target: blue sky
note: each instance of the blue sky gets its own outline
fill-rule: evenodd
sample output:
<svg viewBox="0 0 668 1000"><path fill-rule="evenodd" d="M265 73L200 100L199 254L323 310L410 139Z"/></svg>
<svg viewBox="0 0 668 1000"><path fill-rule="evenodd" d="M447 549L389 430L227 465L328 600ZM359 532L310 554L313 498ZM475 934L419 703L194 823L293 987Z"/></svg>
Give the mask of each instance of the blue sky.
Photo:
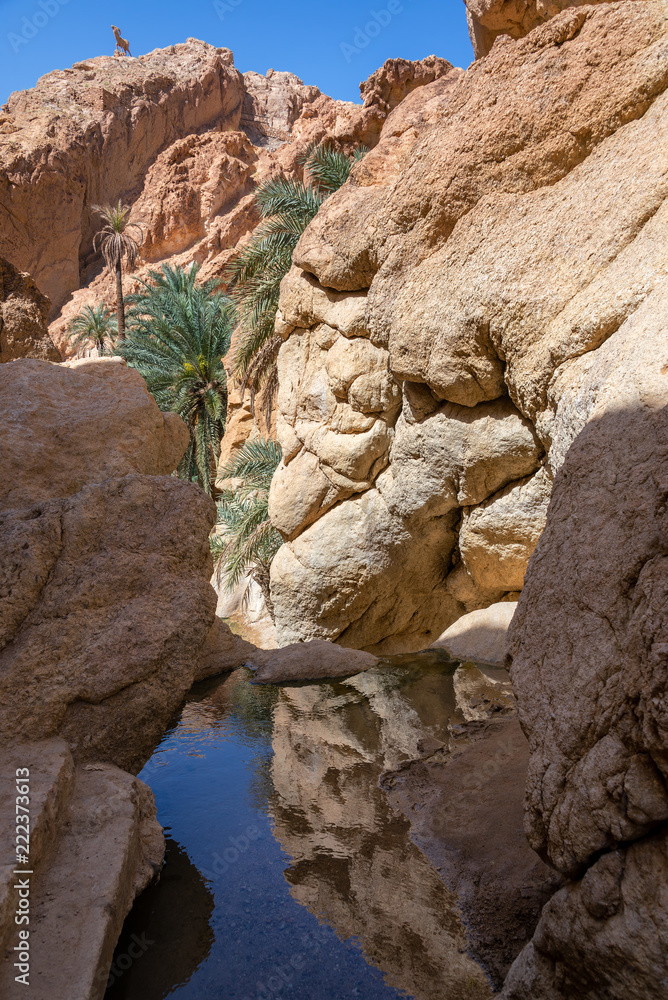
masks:
<svg viewBox="0 0 668 1000"><path fill-rule="evenodd" d="M464 0L330 0L324 3L272 0L197 0L179 3L151 0L0 0L0 105L12 91L31 87L42 74L97 55L113 54L114 42L110 24L117 24L129 42L134 56L193 37L232 49L237 67L242 71L289 70L337 99L359 101L359 83L391 56L417 59L435 53L465 68L474 58L467 32Z"/></svg>

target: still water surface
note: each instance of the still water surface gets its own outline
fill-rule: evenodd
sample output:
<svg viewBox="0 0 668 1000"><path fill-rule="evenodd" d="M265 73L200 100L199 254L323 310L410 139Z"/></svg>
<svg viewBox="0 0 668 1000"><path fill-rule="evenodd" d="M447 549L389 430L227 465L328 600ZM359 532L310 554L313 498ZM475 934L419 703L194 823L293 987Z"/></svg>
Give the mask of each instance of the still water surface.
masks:
<svg viewBox="0 0 668 1000"><path fill-rule="evenodd" d="M176 722L139 776L152 787L167 838L166 865L158 883L142 894L128 918L116 954L106 1000L279 1000L390 1000L401 996L425 1000L476 1000L490 993L480 968L464 954L465 942L456 902L426 858L411 841L408 821L392 812L378 783L381 774L446 742L448 724L463 722L453 691L454 664L438 653L393 659L393 664L343 681L272 688L251 685L246 669L197 685Z"/></svg>

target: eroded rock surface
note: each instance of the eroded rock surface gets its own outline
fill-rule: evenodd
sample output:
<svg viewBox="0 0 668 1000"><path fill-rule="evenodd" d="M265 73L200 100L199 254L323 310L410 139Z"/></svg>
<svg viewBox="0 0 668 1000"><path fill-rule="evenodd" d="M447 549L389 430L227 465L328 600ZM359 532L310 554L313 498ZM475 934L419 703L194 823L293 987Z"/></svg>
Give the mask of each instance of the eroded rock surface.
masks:
<svg viewBox="0 0 668 1000"><path fill-rule="evenodd" d="M668 125L666 0L627 1L566 9L518 40L506 37L464 74L448 74L414 91L388 116L380 140L303 234L282 290L277 331L282 337L277 435L285 456L272 493L271 517L287 539L271 570L280 642L319 637L383 652L426 646L462 613L517 595L546 517L553 475L610 376L609 350L633 353L626 325L635 316L657 314L666 265L666 131ZM645 370L653 350L637 337L635 371Z"/></svg>
<svg viewBox="0 0 668 1000"><path fill-rule="evenodd" d="M132 198L142 184L147 167L167 144L205 127L238 128L244 91L242 75L234 68L231 51L192 40L125 61L103 56L45 75L33 89L12 94L6 105L0 144L0 253L21 269L29 272L43 293L52 300L54 314L80 282L80 269L87 264L99 219L92 209L92 205Z"/></svg>
<svg viewBox="0 0 668 1000"><path fill-rule="evenodd" d="M609 0L465 0L470 35L476 59L488 54L499 35L507 35L515 39L523 37L536 27L543 24L566 8L579 7L585 4L607 2Z"/></svg>
<svg viewBox="0 0 668 1000"><path fill-rule="evenodd" d="M571 363L554 382L564 391L550 425L560 447L556 479L545 530L533 556L509 635L513 684L530 749L524 822L531 845L573 881L555 896L545 910L535 936L511 971L504 994L509 998L608 998L666 996L668 905L665 892L666 832L668 828L666 683L668 659L668 522L665 505L668 494L668 343L665 336L668 290L664 281L598 350Z"/></svg>
<svg viewBox="0 0 668 1000"><path fill-rule="evenodd" d="M365 106L377 105L385 114L391 112L413 91L451 73L454 68L446 59L432 55L420 61L413 61L402 59L389 59L365 81L360 84L360 91Z"/></svg>
<svg viewBox="0 0 668 1000"><path fill-rule="evenodd" d="M0 367L3 439L0 463L4 488L0 495L0 568L0 631L1 743L63 735L78 762L104 760L133 771L143 764L193 679L241 664L248 644L235 642L221 622L216 637L207 638L215 617L216 595L209 582L213 568L207 539L215 518L215 504L194 485L167 475L176 467L188 441L187 429L177 416L160 412L140 376L117 359L87 360L59 366L25 358Z"/></svg>
<svg viewBox="0 0 668 1000"><path fill-rule="evenodd" d="M41 293L29 275L20 271L7 261L0 257L0 364L22 357L29 357L49 361L60 361L61 357L48 333L47 320L51 305L47 297Z"/></svg>
<svg viewBox="0 0 668 1000"><path fill-rule="evenodd" d="M139 372L116 359L93 359L57 366L36 360L19 360L0 368L0 423L2 427L0 506L4 508L21 508L34 503L76 494L84 485L134 473L164 477L175 469L188 444L188 430L176 414L160 412Z"/></svg>
<svg viewBox="0 0 668 1000"><path fill-rule="evenodd" d="M98 1000L103 997L115 942L136 895L146 887L162 866L165 843L151 790L141 781L110 764L75 765L66 742L59 738L30 743L20 742L0 752L1 771L0 800L5 817L16 811L16 768L29 775L31 835L29 864L18 867L14 856L15 834L6 826L0 834L0 986L3 996L14 997L19 987L16 982L19 939L14 917L18 903L17 880L30 886L29 989L36 1000L50 1000L58 995Z"/></svg>

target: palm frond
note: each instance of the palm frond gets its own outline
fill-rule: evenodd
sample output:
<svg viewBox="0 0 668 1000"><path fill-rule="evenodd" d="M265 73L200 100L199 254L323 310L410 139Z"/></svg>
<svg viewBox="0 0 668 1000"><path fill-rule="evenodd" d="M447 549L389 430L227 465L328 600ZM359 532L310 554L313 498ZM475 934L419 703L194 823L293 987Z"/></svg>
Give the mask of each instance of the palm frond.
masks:
<svg viewBox="0 0 668 1000"><path fill-rule="evenodd" d="M224 278L229 284L231 297L237 308L240 334L233 361L233 371L243 390L250 389L252 408L257 395L261 393L265 414L269 415L277 386L276 360L280 343L275 337L274 328L280 293L280 283L290 269L294 250L301 236L327 197L347 180L353 166L367 150L361 148L351 157L323 145L309 147L304 156L304 166L310 182L284 178L274 178L259 187L254 196L263 220L248 241L226 268Z"/></svg>
<svg viewBox="0 0 668 1000"><path fill-rule="evenodd" d="M302 156L302 162L311 182L324 194L330 194L337 190L348 180L352 169L363 157L368 150L364 147L358 148L351 157L340 151L334 149L329 142L318 145L311 145Z"/></svg>
<svg viewBox="0 0 668 1000"><path fill-rule="evenodd" d="M180 415L190 429L190 444L178 467L179 476L195 481L211 495L214 491L214 476L225 426L227 407L227 376L222 359L228 351L236 314L231 300L216 290L217 282L197 283L198 267L187 270L165 265L158 271L150 271L139 292L129 298L127 338L117 346L117 353L140 372L159 406Z"/></svg>
<svg viewBox="0 0 668 1000"><path fill-rule="evenodd" d="M78 348L85 344L93 344L100 354L104 353L108 346L113 347L118 331L116 319L112 315L109 309L101 305L96 307L86 306L69 322L67 336L71 345Z"/></svg>
<svg viewBox="0 0 668 1000"><path fill-rule="evenodd" d="M227 464L219 469L219 480L239 481L235 489L223 490L217 505L218 513L217 534L212 537L212 550L216 559L216 573L219 582L225 581L226 589L231 590L236 586L247 571L254 568L267 570L282 541L280 534L272 527L268 517L268 498L272 478L281 458L281 448L276 442L263 438L245 443ZM259 574L264 580L267 576L266 572Z"/></svg>

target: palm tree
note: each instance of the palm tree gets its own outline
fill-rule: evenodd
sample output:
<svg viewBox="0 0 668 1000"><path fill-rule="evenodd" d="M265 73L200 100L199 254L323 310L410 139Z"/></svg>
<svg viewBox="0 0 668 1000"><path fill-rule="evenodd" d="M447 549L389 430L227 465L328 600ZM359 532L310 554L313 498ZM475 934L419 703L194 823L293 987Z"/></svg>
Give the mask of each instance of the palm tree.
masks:
<svg viewBox="0 0 668 1000"><path fill-rule="evenodd" d="M141 373L160 408L178 413L190 428L190 444L178 468L178 476L197 482L208 494L213 495L215 474L227 413L227 378L222 359L229 349L235 314L231 301L216 290L218 284L215 280L199 285L196 281L199 268L196 264L188 270L164 265L160 272L149 271L150 284L142 280L143 289L129 298L127 338L117 346L117 353Z"/></svg>
<svg viewBox="0 0 668 1000"><path fill-rule="evenodd" d="M211 544L216 564L216 571L219 582L224 578L226 589L231 590L239 583L246 571L250 570L250 575L262 589L267 607L272 617L274 613L269 588L269 572L271 561L283 542L282 536L272 527L268 517L268 499L272 477L281 459L281 448L276 442L261 438L243 444L229 463L219 469L219 480L241 481L238 486L221 491L218 505L218 533L212 536Z"/></svg>
<svg viewBox="0 0 668 1000"><path fill-rule="evenodd" d="M125 333L125 321L122 282L122 266L124 258L128 269L133 269L136 263L143 238L143 230L139 224L129 222L130 206L124 206L120 200L114 205L92 206L98 212L106 224L96 235L92 245L97 251L98 243L107 268L115 272L116 280L117 318L118 337L122 340ZM140 235L133 235L133 231Z"/></svg>
<svg viewBox="0 0 668 1000"><path fill-rule="evenodd" d="M268 418L277 385L276 360L281 341L273 332L280 291L280 283L291 267L293 251L302 234L317 213L324 200L347 180L353 167L366 153L366 148L360 148L350 157L327 146L309 147L301 159L308 182L282 178L272 180L260 186L255 193L255 199L264 222L259 225L250 240L228 266L225 276L230 285L232 297L239 310L241 334L233 362L233 370L243 389L250 387L252 406L256 395L261 391Z"/></svg>
<svg viewBox="0 0 668 1000"><path fill-rule="evenodd" d="M87 306L69 323L67 336L72 346L78 348L84 344L92 342L99 355L104 355L108 345L113 348L117 332L117 322L112 316L110 310L103 306L93 307Z"/></svg>

